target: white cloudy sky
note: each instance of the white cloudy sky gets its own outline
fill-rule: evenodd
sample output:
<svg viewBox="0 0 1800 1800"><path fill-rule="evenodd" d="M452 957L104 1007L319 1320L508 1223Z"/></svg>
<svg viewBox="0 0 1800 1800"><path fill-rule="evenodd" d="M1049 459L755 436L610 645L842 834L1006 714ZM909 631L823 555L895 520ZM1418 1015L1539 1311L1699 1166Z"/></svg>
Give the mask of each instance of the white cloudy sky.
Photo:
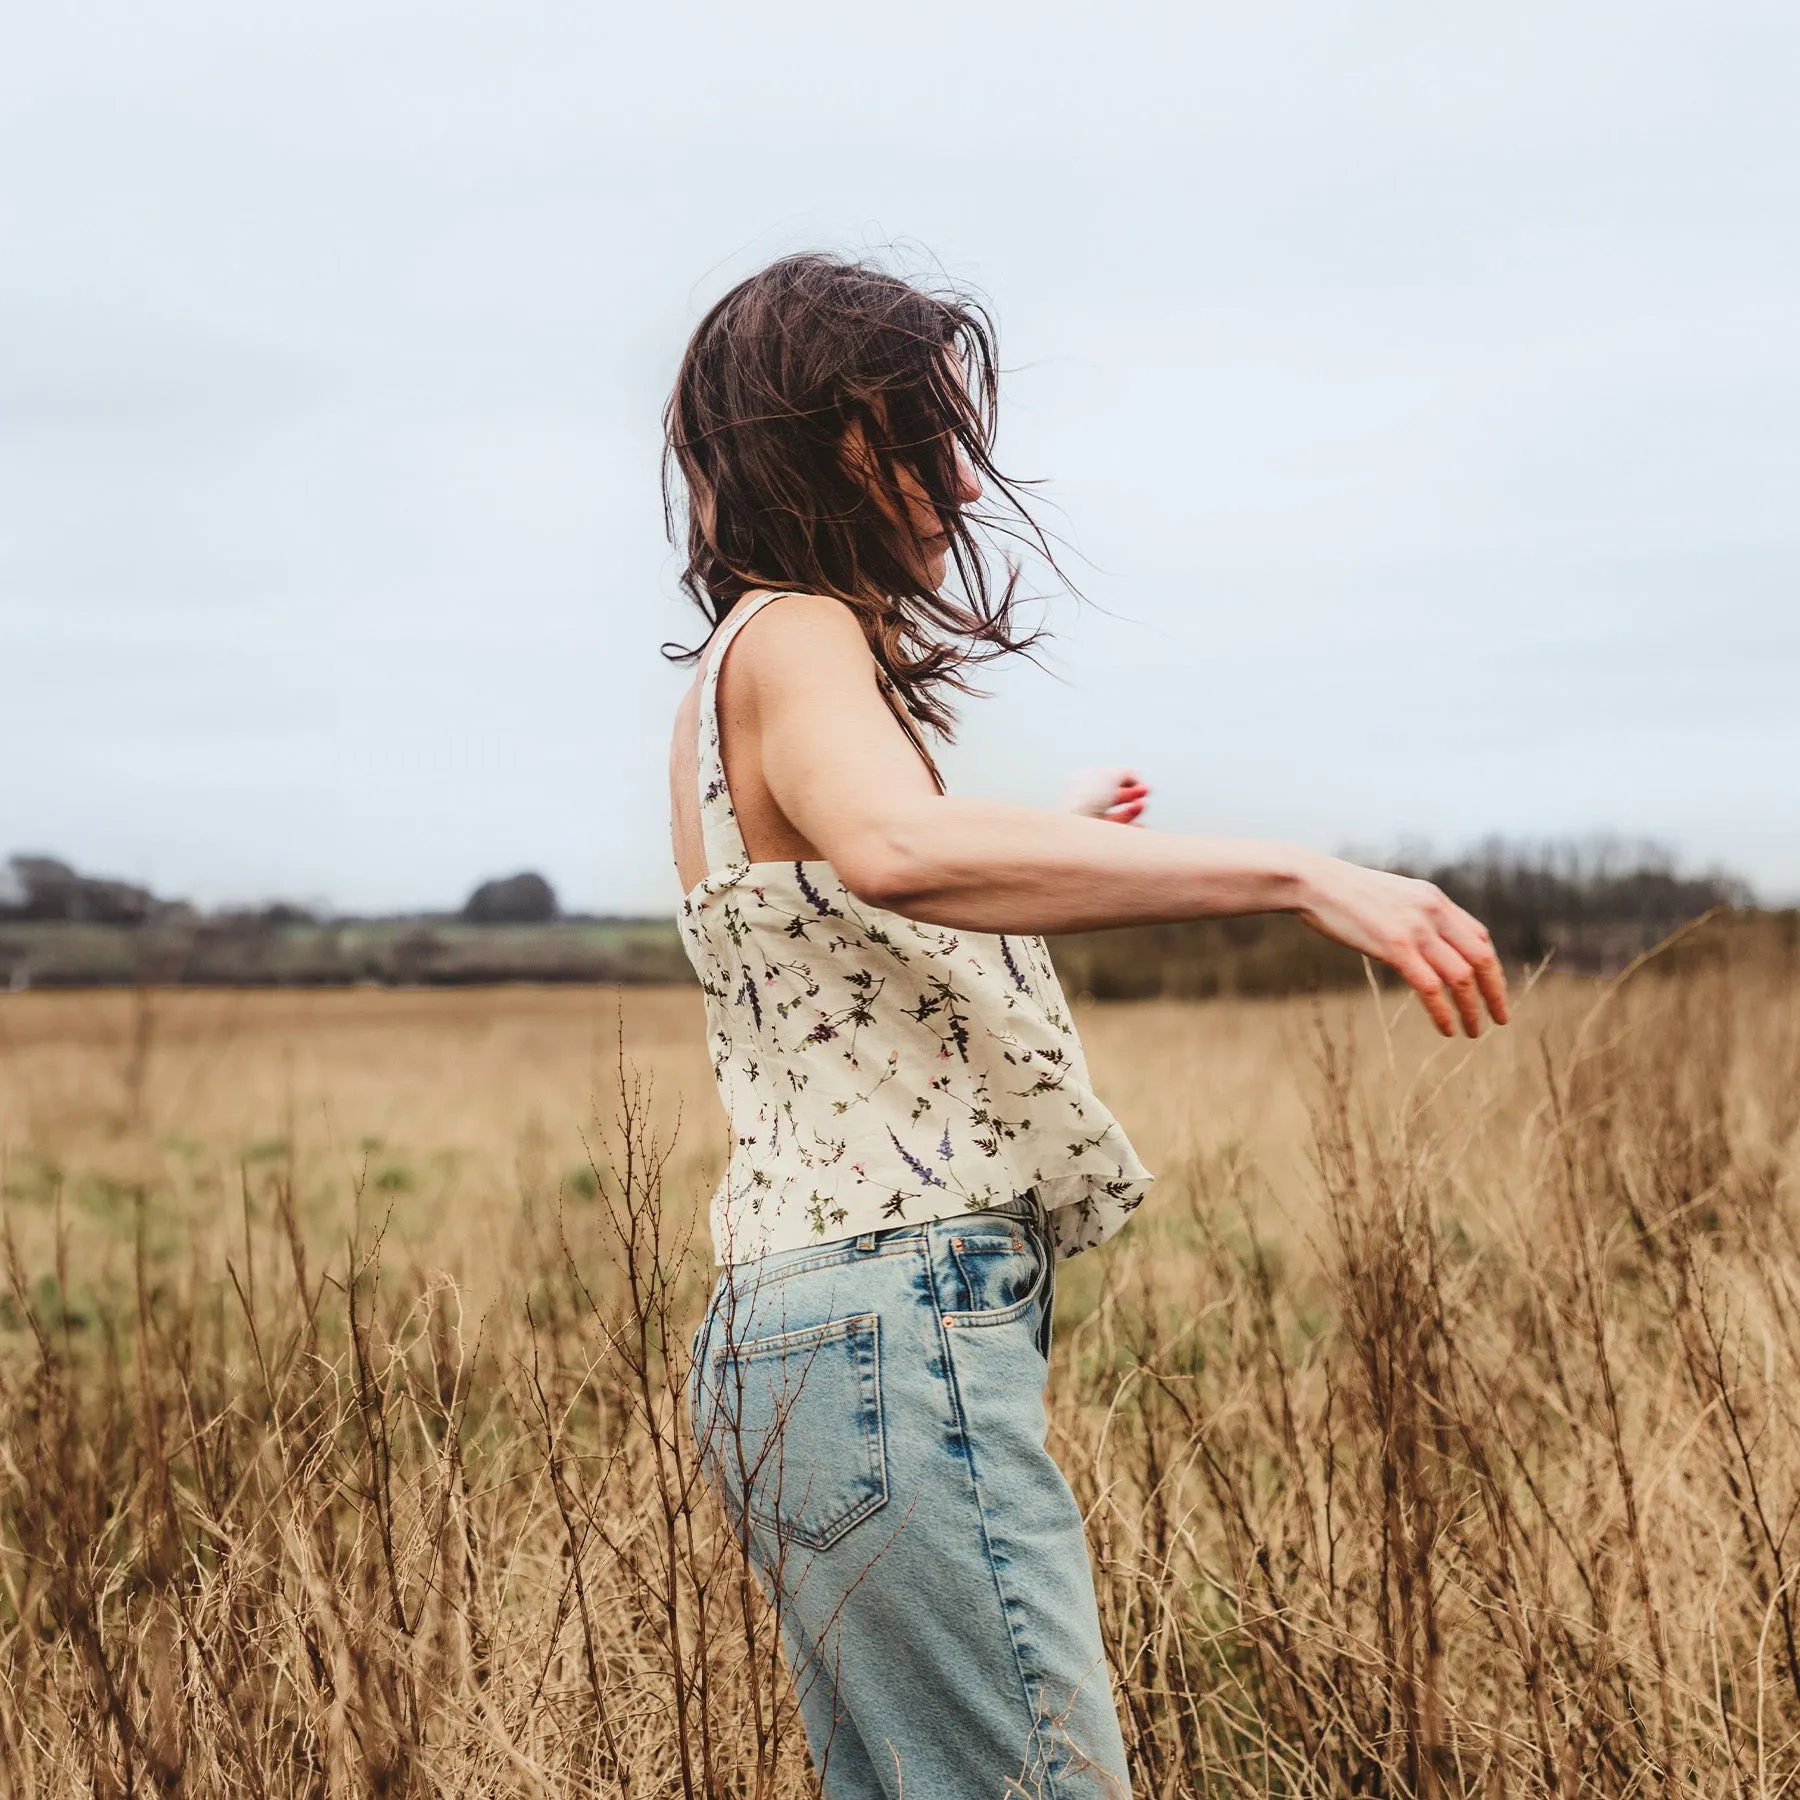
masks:
<svg viewBox="0 0 1800 1800"><path fill-rule="evenodd" d="M919 246L994 302L1008 368L1002 459L1043 478L1091 606L1060 605L1053 669L1008 672L951 761L961 788L1045 800L1076 762L1137 761L1155 783L1161 824L1363 846L1614 830L1743 870L1770 896L1800 894L1800 13L1786 4L1135 3L607 5L319 0L283 9L169 1L29 9L10 22L0 96L0 851L38 849L207 901L295 894L350 908L455 904L479 877L539 866L572 907L664 911L676 898L664 838L666 723L683 680L656 647L689 631L660 527L657 416L686 332L727 283L792 247Z"/></svg>

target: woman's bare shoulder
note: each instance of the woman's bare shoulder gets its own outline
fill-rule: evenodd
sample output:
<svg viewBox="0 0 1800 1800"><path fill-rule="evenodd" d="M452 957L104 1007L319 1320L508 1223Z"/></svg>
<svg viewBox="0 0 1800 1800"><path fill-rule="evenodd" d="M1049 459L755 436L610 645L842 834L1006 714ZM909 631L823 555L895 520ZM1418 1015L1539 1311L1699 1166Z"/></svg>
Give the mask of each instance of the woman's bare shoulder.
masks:
<svg viewBox="0 0 1800 1800"><path fill-rule="evenodd" d="M771 682L784 686L843 676L855 669L872 676L874 660L860 622L849 606L831 596L804 592L783 593L762 607L738 632L726 656L726 665L758 687Z"/></svg>

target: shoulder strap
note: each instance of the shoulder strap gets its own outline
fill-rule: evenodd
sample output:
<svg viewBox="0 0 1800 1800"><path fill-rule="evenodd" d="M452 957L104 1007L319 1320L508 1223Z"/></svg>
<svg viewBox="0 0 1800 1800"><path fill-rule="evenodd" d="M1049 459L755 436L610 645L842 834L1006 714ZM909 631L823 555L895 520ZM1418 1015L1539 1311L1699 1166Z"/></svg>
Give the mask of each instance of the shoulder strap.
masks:
<svg viewBox="0 0 1800 1800"><path fill-rule="evenodd" d="M717 689L724 655L738 631L770 601L784 596L779 592L765 592L747 603L740 601L720 624L706 650L699 710L697 776L703 844L707 876L748 867L749 860L730 795L722 757L722 742L717 710Z"/></svg>
<svg viewBox="0 0 1800 1800"><path fill-rule="evenodd" d="M877 662L876 669L877 686L895 719L917 752L940 795L947 792L946 785L925 737L923 727L884 668Z"/></svg>
<svg viewBox="0 0 1800 1800"><path fill-rule="evenodd" d="M701 823L707 875L748 867L749 859L731 798L724 767L717 709L717 690L724 656L737 632L762 608L792 590L764 591L748 603L740 601L716 630L707 648L700 703L697 772ZM919 754L940 793L945 791L944 782L919 724L883 669L877 664L877 680L884 699Z"/></svg>

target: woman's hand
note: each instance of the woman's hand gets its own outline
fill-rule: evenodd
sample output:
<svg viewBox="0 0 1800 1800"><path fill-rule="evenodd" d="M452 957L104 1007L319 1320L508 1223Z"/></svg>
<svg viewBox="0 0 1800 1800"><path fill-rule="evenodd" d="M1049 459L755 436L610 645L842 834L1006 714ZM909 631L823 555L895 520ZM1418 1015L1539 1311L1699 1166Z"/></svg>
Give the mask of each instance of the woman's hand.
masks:
<svg viewBox="0 0 1800 1800"><path fill-rule="evenodd" d="M1483 1001L1495 1023L1506 1024L1510 1015L1504 974L1486 927L1428 882L1327 858L1309 872L1307 901L1298 910L1303 920L1322 934L1391 966L1418 994L1441 1034L1454 1037L1458 1018L1469 1037L1479 1036Z"/></svg>
<svg viewBox="0 0 1800 1800"><path fill-rule="evenodd" d="M1134 824L1145 809L1150 790L1134 770L1121 768L1090 768L1076 771L1066 784L1060 804L1063 811L1124 824Z"/></svg>

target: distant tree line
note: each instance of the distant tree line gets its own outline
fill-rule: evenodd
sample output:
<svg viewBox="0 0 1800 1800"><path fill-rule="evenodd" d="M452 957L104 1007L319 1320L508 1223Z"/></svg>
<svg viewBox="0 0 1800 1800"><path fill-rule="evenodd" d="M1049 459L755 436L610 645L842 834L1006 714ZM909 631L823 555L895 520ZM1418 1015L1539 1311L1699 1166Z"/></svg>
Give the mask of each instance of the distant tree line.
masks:
<svg viewBox="0 0 1800 1800"><path fill-rule="evenodd" d="M562 915L550 882L530 872L480 883L459 913L379 919L328 919L288 902L207 914L129 883L83 876L55 857L17 856L0 865L0 987L92 985L163 981L232 985L457 984L499 981L687 982L692 976L672 920L586 920ZM1490 926L1504 960L1516 968L1545 961L1580 974L1610 973L1709 909L1751 905L1746 884L1728 875L1684 876L1657 846L1491 843L1457 859L1401 858L1395 866L1431 879ZM1361 983L1363 960L1285 914L1066 935L1050 941L1066 989L1100 999L1278 995Z"/></svg>
<svg viewBox="0 0 1800 1800"><path fill-rule="evenodd" d="M691 972L672 921L564 917L549 881L531 871L479 884L458 913L375 918L326 917L289 901L204 912L187 903L162 900L142 886L78 874L68 863L46 856L15 856L0 864L0 989L42 986L110 986L145 982L238 986L332 986L368 982L396 985L456 985L504 982L666 983L691 981Z"/></svg>
<svg viewBox="0 0 1800 1800"><path fill-rule="evenodd" d="M1726 873L1680 876L1669 853L1655 844L1623 845L1607 840L1522 846L1494 839L1470 855L1417 870L1485 922L1507 959L1532 964L1549 955L1576 966L1603 964L1636 955L1658 943L1683 924L1717 907L1747 908L1755 904L1749 885Z"/></svg>
<svg viewBox="0 0 1800 1800"><path fill-rule="evenodd" d="M1491 840L1469 854L1446 861L1413 855L1395 860L1396 870L1429 879L1486 924L1503 959L1514 969L1542 963L1589 975L1614 972L1691 920L1717 907L1742 908L1754 904L1748 885L1730 875L1679 876L1669 853L1657 845L1621 845L1608 840L1533 845ZM1052 951L1066 986L1097 998L1259 996L1342 986L1366 980L1361 959L1284 914L1071 935L1052 940Z"/></svg>
<svg viewBox="0 0 1800 1800"><path fill-rule="evenodd" d="M61 859L36 854L14 854L0 864L0 921L136 926L154 922L206 916L185 901L161 900L145 887L114 879L83 875ZM472 923L539 924L558 918L560 910L552 885L536 872L526 872L482 882L472 891L459 916ZM261 906L223 909L212 917L279 927L320 923L316 911L284 900Z"/></svg>

